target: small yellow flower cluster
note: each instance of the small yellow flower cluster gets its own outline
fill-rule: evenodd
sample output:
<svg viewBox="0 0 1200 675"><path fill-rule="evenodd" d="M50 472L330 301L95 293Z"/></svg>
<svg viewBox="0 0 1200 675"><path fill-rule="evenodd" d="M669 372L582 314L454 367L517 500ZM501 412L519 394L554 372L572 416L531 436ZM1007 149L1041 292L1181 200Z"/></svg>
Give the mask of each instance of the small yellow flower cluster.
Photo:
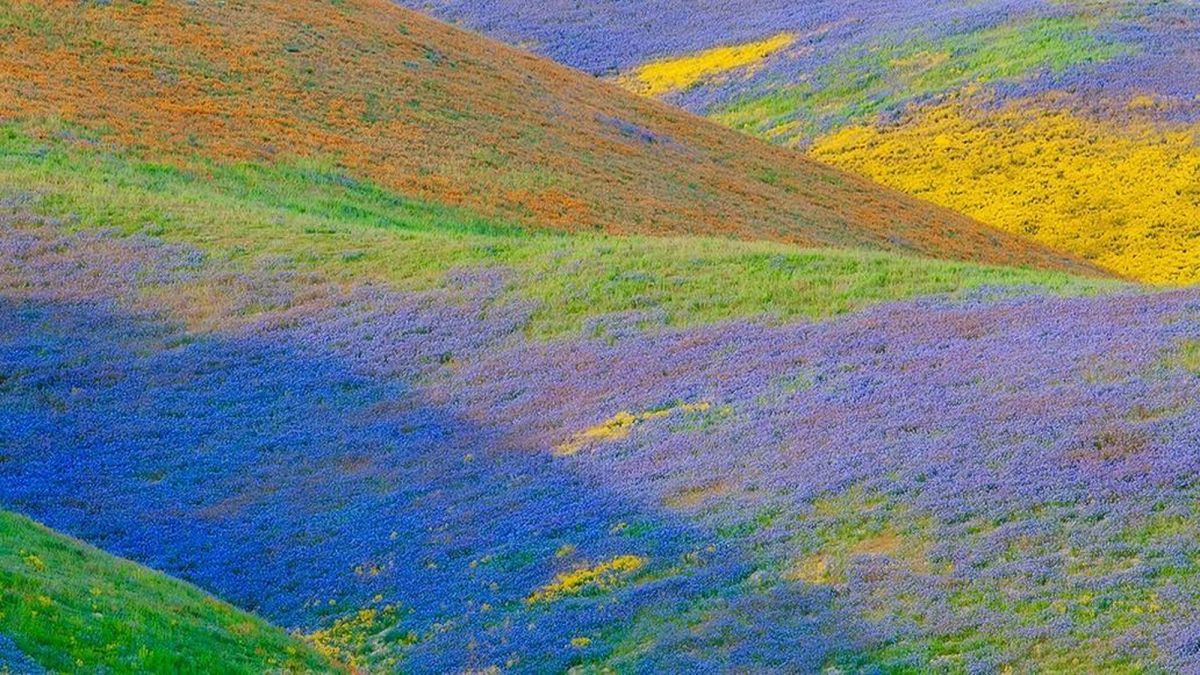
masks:
<svg viewBox="0 0 1200 675"><path fill-rule="evenodd" d="M363 577L372 577L377 576L382 573L382 569L378 564L372 563L362 563L355 566L353 570L356 576Z"/></svg>
<svg viewBox="0 0 1200 675"><path fill-rule="evenodd" d="M44 572L46 569L46 565L44 562L36 553L21 551L22 558L26 563L27 565L37 572Z"/></svg>
<svg viewBox="0 0 1200 675"><path fill-rule="evenodd" d="M362 667L361 658L362 654L367 651L369 641L382 630L396 622L396 608L390 604L379 608L364 608L351 615L337 619L331 626L316 631L306 636L307 640L319 653L332 662L356 669Z"/></svg>
<svg viewBox="0 0 1200 675"><path fill-rule="evenodd" d="M676 412L701 412L709 409L712 405L706 401L679 405L662 409L637 413L622 411L605 421L576 434L571 438L555 447L554 452L556 456L573 455L591 443L626 439L634 426L642 422L666 417Z"/></svg>
<svg viewBox="0 0 1200 675"><path fill-rule="evenodd" d="M621 555L596 565L579 568L573 571L559 574L548 584L531 594L526 600L529 604L553 601L563 596L578 594L588 589L608 590L618 585L635 572L645 566L647 559L641 556L631 555Z"/></svg>

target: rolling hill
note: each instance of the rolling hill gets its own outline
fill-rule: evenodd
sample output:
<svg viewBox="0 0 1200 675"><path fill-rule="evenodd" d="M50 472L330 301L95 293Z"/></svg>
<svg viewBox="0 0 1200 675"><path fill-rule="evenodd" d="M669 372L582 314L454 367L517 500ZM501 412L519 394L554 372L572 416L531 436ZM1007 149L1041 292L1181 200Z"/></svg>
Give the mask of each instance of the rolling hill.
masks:
<svg viewBox="0 0 1200 675"><path fill-rule="evenodd" d="M744 2L652 2L526 3L517 1L413 0L406 2L670 102L774 143L804 149L813 157L1081 257L1125 276L1162 285L1200 282L1200 256L1193 242L1200 217L1198 122L1200 118L1200 10L1193 1L1108 2L1028 0L997 2Z"/></svg>
<svg viewBox="0 0 1200 675"><path fill-rule="evenodd" d="M49 119L68 128L40 132L73 134L80 143L114 144L147 159L179 163L195 157L220 162L316 159L341 166L351 175L405 195L456 205L522 224L563 230L664 235L695 234L773 240L810 246L856 246L995 264L1026 265L1087 272L1091 267L1017 236L999 233L976 222L735 133L536 57L378 0L334 2L263 0L236 3L138 2L85 3L6 0L0 7L0 118L33 128Z"/></svg>
<svg viewBox="0 0 1200 675"><path fill-rule="evenodd" d="M882 254L843 261L854 273L813 264L838 261L831 252L711 243L730 280L748 274L763 293L729 305L704 303L726 291L705 265L683 264L709 244L690 242L674 282L588 270L582 282L601 298L623 284L650 290L558 318L575 300L578 260L666 256L653 240L592 240L582 236L516 243L524 234L486 233L453 211L396 206L395 225L340 215L369 197L327 180L297 195L300 178L277 172L285 203L251 171L212 182L111 155L9 140L5 180L28 191L9 198L0 228L0 449L0 503L127 558L171 574L312 640L340 662L374 671L767 669L1042 668L1094 671L1177 666L1188 659L1196 566L1195 455L1186 449L1200 427L1196 293L1155 294L1051 273L958 267ZM827 298L856 277L899 302L854 303L840 318L810 322L772 318L796 289ZM420 279L430 268L375 253L409 247L415 259L469 252L475 262ZM559 266L524 268L525 253L542 248ZM12 631L27 655L38 638ZM259 238L275 247L271 255L251 254ZM917 273L933 285L902 283Z"/></svg>
<svg viewBox="0 0 1200 675"><path fill-rule="evenodd" d="M1200 492L1194 439L1200 435L1200 296L1194 289L1163 292L1108 277L965 220L539 59L381 2L0 2L3 109L0 142L0 576L0 658L55 670L154 671L341 667L369 672L1174 672L1200 654ZM774 58L789 40L754 34L755 47L718 52L716 59ZM679 175L712 192L718 218L700 219ZM712 69L711 54L658 72L659 83ZM586 212L553 208L552 187L589 205ZM147 632L163 650L129 650L131 632Z"/></svg>

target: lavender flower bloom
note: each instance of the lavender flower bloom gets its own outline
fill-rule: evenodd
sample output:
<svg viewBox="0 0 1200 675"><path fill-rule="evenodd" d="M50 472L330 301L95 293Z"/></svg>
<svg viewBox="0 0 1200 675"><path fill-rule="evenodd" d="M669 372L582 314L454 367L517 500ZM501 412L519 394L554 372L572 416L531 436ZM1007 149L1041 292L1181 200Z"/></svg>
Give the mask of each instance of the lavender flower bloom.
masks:
<svg viewBox="0 0 1200 675"><path fill-rule="evenodd" d="M360 627L372 666L441 671L494 666L533 671L604 664L627 670L944 668L984 672L1007 666L1059 665L1172 667L1187 658L1190 637L1169 628L1194 615L1200 568L1196 437L1200 437L1200 296L1194 291L1062 299L983 293L960 301L934 298L889 305L821 324L736 323L645 332L618 316L580 337L530 343L522 334L532 306L497 301L503 270L462 270L436 291L404 293L378 286L342 287L289 271L224 269L184 248L110 235L79 237L31 228L1 231L0 248L23 251L23 264L0 269L0 504L112 551L190 581L288 628L312 632L371 607L382 617ZM57 279L100 278L97 249L120 261L107 285L87 293L57 287ZM193 287L217 299L202 313L173 299Z"/></svg>

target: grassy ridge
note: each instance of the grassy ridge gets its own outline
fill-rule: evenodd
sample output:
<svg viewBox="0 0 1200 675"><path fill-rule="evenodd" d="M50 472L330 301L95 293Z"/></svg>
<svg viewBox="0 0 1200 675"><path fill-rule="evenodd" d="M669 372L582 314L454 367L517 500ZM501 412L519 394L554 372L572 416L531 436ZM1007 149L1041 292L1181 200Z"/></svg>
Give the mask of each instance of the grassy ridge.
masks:
<svg viewBox="0 0 1200 675"><path fill-rule="evenodd" d="M248 161L277 164L327 157L357 176L394 191L532 226L623 234L736 236L816 246L863 247L982 262L1087 271L1088 265L1025 240L758 141L542 59L503 46L380 0L253 0L237 3L190 3L174 0L96 3L0 1L0 119L33 120L52 115L80 126L89 136L135 150L141 156L178 165L195 156L222 163Z"/></svg>
<svg viewBox="0 0 1200 675"><path fill-rule="evenodd" d="M188 169L136 160L59 140L37 140L14 126L0 131L0 179L10 190L36 195L42 210L54 216L72 216L79 226L116 228L195 245L217 257L245 263L294 266L344 280L376 280L411 289L436 287L452 269L495 266L506 270L509 298L539 303L527 331L534 335L551 336L579 330L591 319L615 312L641 311L647 321L684 325L763 314L782 319L829 317L880 302L936 293L956 293L987 286L1029 286L1052 292L1081 293L1116 287L1114 282L1077 278L1063 273L939 261L880 252L804 248L769 242L739 242L710 238L609 237L530 230L454 208L405 198L318 163L203 165Z"/></svg>
<svg viewBox="0 0 1200 675"><path fill-rule="evenodd" d="M267 671L321 672L334 670L307 645L259 619L218 600L196 588L53 532L22 516L0 510L0 633L9 636L19 649L48 670L73 673L83 668L113 672L162 672L259 673Z"/></svg>

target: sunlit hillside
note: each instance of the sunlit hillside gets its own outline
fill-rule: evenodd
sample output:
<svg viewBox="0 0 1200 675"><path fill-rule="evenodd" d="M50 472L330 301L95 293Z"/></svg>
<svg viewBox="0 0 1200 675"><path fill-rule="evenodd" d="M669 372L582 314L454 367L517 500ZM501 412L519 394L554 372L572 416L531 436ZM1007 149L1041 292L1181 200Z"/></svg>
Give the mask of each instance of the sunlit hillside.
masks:
<svg viewBox="0 0 1200 675"><path fill-rule="evenodd" d="M1200 253L1194 243L1200 215L1200 151L1195 143L1200 111L1200 10L1193 1L1111 2L1024 0L1017 2L729 2L698 7L674 0L656 0L643 7L614 0L576 4L415 0L413 4L675 104L774 143L806 150L810 156L1086 259L1125 276L1163 285L1200 282ZM634 18L642 13L659 17L652 24Z"/></svg>
<svg viewBox="0 0 1200 675"><path fill-rule="evenodd" d="M53 532L19 515L0 511L0 619L0 672L56 671L61 672L202 672L259 673L269 671L300 672L331 672L335 670L312 647L255 617L232 607L195 588Z"/></svg>
<svg viewBox="0 0 1200 675"><path fill-rule="evenodd" d="M73 0L5 0L0 6L0 117L35 127L47 119L66 124L78 143L111 143L149 159L177 164L196 158L225 162L283 162L314 159L344 167L349 175L407 195L465 207L527 225L571 231L722 236L768 239L806 245L859 246L986 262L1085 270L1085 266L1025 239L996 232L966 218L736 134L537 57L488 41L380 0L337 2L262 0L235 3L141 2L78 3Z"/></svg>

